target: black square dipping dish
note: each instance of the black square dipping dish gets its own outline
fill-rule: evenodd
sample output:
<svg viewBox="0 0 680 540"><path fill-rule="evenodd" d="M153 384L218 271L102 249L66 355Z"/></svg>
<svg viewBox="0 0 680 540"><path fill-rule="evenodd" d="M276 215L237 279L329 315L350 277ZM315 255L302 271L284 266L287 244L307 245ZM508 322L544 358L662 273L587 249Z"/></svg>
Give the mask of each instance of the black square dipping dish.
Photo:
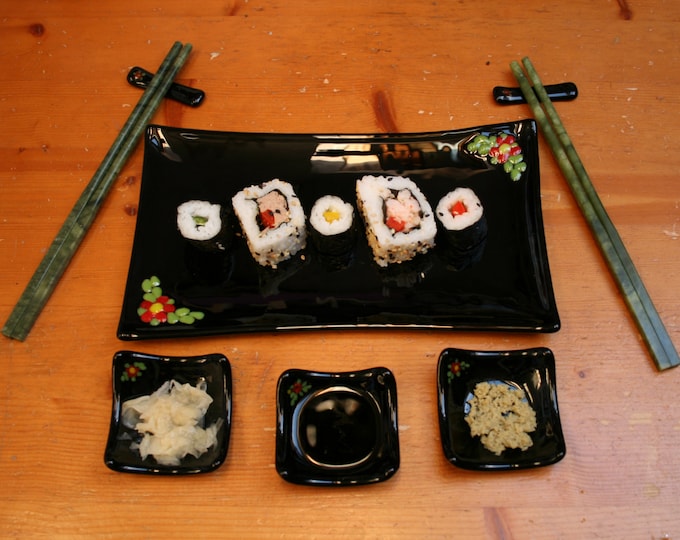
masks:
<svg viewBox="0 0 680 540"><path fill-rule="evenodd" d="M105 464L113 470L121 472L174 475L210 472L222 465L226 458L230 437L232 402L232 383L230 363L223 354L212 354L190 357L167 357L128 351L120 351L115 354L113 360L113 403L109 434L104 457ZM151 454L143 459L138 449L133 447L142 440L142 435L133 427L127 426L123 419L123 404L129 400L152 394L170 380L195 387L200 384L212 399L203 418L201 427L217 426L215 434L217 441L198 457L189 454L179 460L179 464L164 464L157 462Z"/></svg>
<svg viewBox="0 0 680 540"><path fill-rule="evenodd" d="M461 468L477 470L497 470L520 469L550 465L559 461L565 456L566 450L558 407L554 357L551 350L541 347L521 350L501 351L477 351L449 348L444 350L439 357L437 376L440 433L444 454L451 463ZM522 389L528 402L536 415L536 428L530 435L532 444L527 449L507 448L499 456L484 447L479 437L473 436L466 420L476 385L483 382Z"/></svg>
<svg viewBox="0 0 680 540"><path fill-rule="evenodd" d="M292 483L315 485L352 485L373 483L387 480L398 470L400 460L398 438L396 381L392 372L385 368L379 367L362 371L339 373L325 373L293 369L285 371L279 379L277 389L276 468L281 477Z"/></svg>

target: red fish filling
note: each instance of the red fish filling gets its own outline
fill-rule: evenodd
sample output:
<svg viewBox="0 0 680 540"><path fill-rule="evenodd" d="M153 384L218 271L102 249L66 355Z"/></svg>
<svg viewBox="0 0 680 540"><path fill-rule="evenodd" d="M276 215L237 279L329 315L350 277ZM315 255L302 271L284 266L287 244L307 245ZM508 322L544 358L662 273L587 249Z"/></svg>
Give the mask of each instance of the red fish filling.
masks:
<svg viewBox="0 0 680 540"><path fill-rule="evenodd" d="M385 224L395 232L402 232L406 233L420 226L422 214L420 205L416 199L408 189L403 189L396 194L396 196L385 200Z"/></svg>
<svg viewBox="0 0 680 540"><path fill-rule="evenodd" d="M279 190L272 190L256 200L258 207L258 225L261 231L276 228L282 224L290 221L290 214L287 201L284 195Z"/></svg>

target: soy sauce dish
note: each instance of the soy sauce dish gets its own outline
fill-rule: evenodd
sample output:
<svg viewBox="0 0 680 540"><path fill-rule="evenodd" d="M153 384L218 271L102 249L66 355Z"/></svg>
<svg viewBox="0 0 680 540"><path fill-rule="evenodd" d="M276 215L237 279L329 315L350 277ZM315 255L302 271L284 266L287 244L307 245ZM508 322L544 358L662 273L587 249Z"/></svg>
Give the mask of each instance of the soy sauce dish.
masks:
<svg viewBox="0 0 680 540"><path fill-rule="evenodd" d="M566 455L566 447L561 425L557 399L554 355L549 348L540 347L527 349L506 351L478 351L450 348L443 350L439 357L437 375L439 425L442 445L445 456L452 464L463 469L480 470L502 470L521 469L551 465L561 460ZM499 453L491 451L483 443L480 436L473 436L466 417L470 414L472 401L479 383L486 383L487 389L493 386L520 391L521 400L528 404L535 414L535 429L529 430L530 444L526 449L508 447ZM504 416L513 415L507 409L501 412Z"/></svg>
<svg viewBox="0 0 680 540"><path fill-rule="evenodd" d="M398 439L396 382L393 373L382 366L357 372L329 373L293 369L285 371L278 380L277 394L276 470L283 479L296 484L319 485L352 485L376 483L389 479L398 469L400 460Z"/></svg>
<svg viewBox="0 0 680 540"><path fill-rule="evenodd" d="M210 472L222 465L226 459L230 438L232 399L232 383L230 363L222 353L188 357L165 357L129 351L121 351L114 354L112 371L113 383L113 403L109 434L103 461L110 469L120 472L166 475L180 475ZM204 414L197 413L195 409L183 412L194 414L173 435L188 429L192 433L210 433L209 437L198 441L203 445L198 452L195 447L186 455L174 456L171 463L159 455L152 453L143 457L139 447L150 430L137 431L138 417L131 423L126 411L126 404L138 402L157 392L167 398L174 390L180 388L190 393L192 401L201 403L205 410ZM163 418L158 418L155 425L167 428ZM172 446L176 449L179 445L175 439ZM154 410L164 413L162 406ZM185 454L180 445L180 454Z"/></svg>

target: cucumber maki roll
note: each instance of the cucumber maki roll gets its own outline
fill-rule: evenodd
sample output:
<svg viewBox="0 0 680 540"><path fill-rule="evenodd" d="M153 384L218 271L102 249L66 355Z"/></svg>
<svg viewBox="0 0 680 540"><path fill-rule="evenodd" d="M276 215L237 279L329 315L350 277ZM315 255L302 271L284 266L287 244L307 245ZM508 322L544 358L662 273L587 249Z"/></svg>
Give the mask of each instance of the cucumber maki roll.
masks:
<svg viewBox="0 0 680 540"><path fill-rule="evenodd" d="M210 251L223 251L227 249L230 240L225 213L221 205L199 200L190 200L179 205L177 209L177 226L181 236L195 246Z"/></svg>

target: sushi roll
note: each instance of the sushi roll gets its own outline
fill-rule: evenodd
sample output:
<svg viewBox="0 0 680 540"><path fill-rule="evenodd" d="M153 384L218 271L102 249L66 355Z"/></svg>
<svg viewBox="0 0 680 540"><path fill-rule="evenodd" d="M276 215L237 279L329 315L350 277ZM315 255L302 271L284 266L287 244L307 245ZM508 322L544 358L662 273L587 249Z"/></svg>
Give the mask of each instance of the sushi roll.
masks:
<svg viewBox="0 0 680 540"><path fill-rule="evenodd" d="M262 184L247 187L232 197L233 208L246 239L251 255L260 265L276 268L278 264L291 258L306 246L306 233L305 216L301 203L290 184L277 178Z"/></svg>
<svg viewBox="0 0 680 540"><path fill-rule="evenodd" d="M357 202L365 224L367 240L372 250L374 259L377 264L384 267L392 263L400 263L413 259L417 254L425 253L435 246L436 225L433 213L429 203L415 183L408 178L397 176L365 176L356 182Z"/></svg>
<svg viewBox="0 0 680 540"><path fill-rule="evenodd" d="M312 242L319 253L333 255L344 254L352 249L354 242L354 207L337 196L326 195L317 200L314 204L310 213L309 222L311 226L310 235Z"/></svg>
<svg viewBox="0 0 680 540"><path fill-rule="evenodd" d="M480 244L487 236L487 224L482 204L472 189L460 187L445 195L439 202L435 211L436 215L444 230L449 246L457 251L463 251L468 250Z"/></svg>
<svg viewBox="0 0 680 540"><path fill-rule="evenodd" d="M193 245L202 249L222 251L226 250L228 238L226 220L221 205L199 200L190 200L179 205L177 209L177 226L181 235Z"/></svg>

